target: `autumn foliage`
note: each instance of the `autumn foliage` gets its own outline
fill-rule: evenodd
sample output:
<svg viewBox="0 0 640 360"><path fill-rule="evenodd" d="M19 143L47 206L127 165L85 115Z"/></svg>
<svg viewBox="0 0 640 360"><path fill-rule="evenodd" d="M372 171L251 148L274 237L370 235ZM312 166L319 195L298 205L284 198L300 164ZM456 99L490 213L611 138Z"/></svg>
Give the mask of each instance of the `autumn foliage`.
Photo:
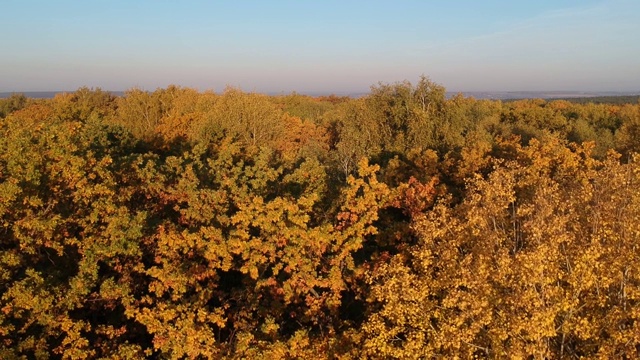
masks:
<svg viewBox="0 0 640 360"><path fill-rule="evenodd" d="M43 101L15 95L0 101L0 359L133 359L137 358L182 359L390 358L401 359L452 358L640 358L640 161L640 105L573 104L566 101L524 100L504 103L456 96L447 100L443 88L424 77L417 83L377 84L365 98L312 97L296 94L272 97L231 88L217 94L173 86L151 92L133 89L118 97L98 89L84 88Z"/></svg>

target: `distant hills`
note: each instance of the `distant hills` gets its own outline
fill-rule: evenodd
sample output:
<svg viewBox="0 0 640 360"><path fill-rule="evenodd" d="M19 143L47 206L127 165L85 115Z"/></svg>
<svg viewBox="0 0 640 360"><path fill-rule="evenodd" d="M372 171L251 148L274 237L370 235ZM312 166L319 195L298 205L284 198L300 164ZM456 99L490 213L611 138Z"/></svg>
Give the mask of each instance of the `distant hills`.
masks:
<svg viewBox="0 0 640 360"><path fill-rule="evenodd" d="M474 91L470 92L448 92L447 95L452 96L460 93L465 96L469 96L478 99L494 99L498 100L521 99L562 99L585 98L608 97L633 96L640 95L640 92L616 92L612 91L594 92L566 91L507 91L503 92L497 91Z"/></svg>
<svg viewBox="0 0 640 360"><path fill-rule="evenodd" d="M26 92L0 92L0 98L6 98L10 96L15 93L19 93L23 94L29 98L38 98L36 99L45 98L43 99L49 98L53 98L56 94L67 93L72 93L76 91L28 91ZM124 95L124 91L108 91L114 95L119 96Z"/></svg>
<svg viewBox="0 0 640 360"><path fill-rule="evenodd" d="M472 97L478 99L509 100L522 99L564 99L577 102L587 102L591 101L598 102L637 102L640 97L640 92L616 92L612 91L594 92L568 91L469 91L455 92L451 91L447 93L447 97L452 97L458 94L461 94L466 97ZM30 98L53 98L56 94L63 93L71 93L75 91L31 91L27 92L19 92ZM367 95L369 93L342 93L338 92L334 94L343 96L347 96L355 98ZM328 93L316 92L300 93L312 96L316 96L331 95ZM14 92L0 92L0 98L6 98L11 96ZM113 95L120 96L124 94L124 91L110 91ZM287 93L270 93L267 95L283 95Z"/></svg>

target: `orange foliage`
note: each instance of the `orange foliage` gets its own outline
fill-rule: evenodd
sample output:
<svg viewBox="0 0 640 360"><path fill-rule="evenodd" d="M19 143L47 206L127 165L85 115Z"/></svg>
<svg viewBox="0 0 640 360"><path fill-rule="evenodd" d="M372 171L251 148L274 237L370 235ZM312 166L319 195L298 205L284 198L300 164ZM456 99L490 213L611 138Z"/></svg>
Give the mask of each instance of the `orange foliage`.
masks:
<svg viewBox="0 0 640 360"><path fill-rule="evenodd" d="M200 358L204 359L359 358L640 358L640 191L640 158L637 154L640 112L639 105L583 105L539 100L508 103L480 101L459 96L446 100L443 88L423 77L416 87L407 82L374 87L371 95L362 99L330 97L318 99L297 95L276 98L229 89L219 95L173 86L153 92L130 90L122 97L86 88L50 99L10 103L0 121L0 359L41 358Z"/></svg>

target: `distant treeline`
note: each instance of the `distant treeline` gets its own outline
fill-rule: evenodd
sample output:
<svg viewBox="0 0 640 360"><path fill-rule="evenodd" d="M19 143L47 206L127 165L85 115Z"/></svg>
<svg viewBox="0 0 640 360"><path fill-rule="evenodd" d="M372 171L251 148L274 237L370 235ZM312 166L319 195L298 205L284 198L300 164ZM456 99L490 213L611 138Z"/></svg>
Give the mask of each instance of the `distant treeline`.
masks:
<svg viewBox="0 0 640 360"><path fill-rule="evenodd" d="M575 103L584 104L588 103L601 104L616 104L620 105L625 104L636 104L640 102L640 95L630 95L628 96L608 96L588 97L570 98L556 99L559 100L564 100Z"/></svg>
<svg viewBox="0 0 640 360"><path fill-rule="evenodd" d="M67 93L72 93L75 91L29 91L27 92L0 92L0 99L8 98L14 96L23 96L28 98L37 99L49 99L53 98L57 95L61 95ZM108 92L115 96L120 96L124 95L124 91L110 91Z"/></svg>
<svg viewBox="0 0 640 360"><path fill-rule="evenodd" d="M0 101L0 358L222 359L622 358L640 358L640 103L583 103L566 100L482 101L460 95L447 98L444 88L423 76L418 83L375 84L364 97L286 95L270 96L229 88L219 94L174 86L148 92L132 88L120 96L98 89L83 88L45 100L15 94Z"/></svg>
<svg viewBox="0 0 640 360"><path fill-rule="evenodd" d="M459 95L471 97L478 99L502 100L507 102L511 101L542 98L548 101L559 100L565 100L577 103L587 103L592 102L598 104L604 103L609 104L636 104L640 98L640 95L614 95L598 96L592 95L580 97L576 96L566 97L559 96L545 92L501 92L497 93L487 92L464 92L460 93L452 92L446 92L446 97L449 98ZM0 92L0 99L8 98L12 96L22 96L35 99L50 99L60 94L73 93L73 91L45 91L43 92ZM368 93L354 93L337 95L325 94L312 94L306 93L300 95L307 95L313 97L320 98L324 96L336 96L354 98L364 97ZM115 96L122 96L126 93L122 91L108 91ZM277 96L283 94L271 94L271 96ZM289 95L295 95L298 93L294 92Z"/></svg>

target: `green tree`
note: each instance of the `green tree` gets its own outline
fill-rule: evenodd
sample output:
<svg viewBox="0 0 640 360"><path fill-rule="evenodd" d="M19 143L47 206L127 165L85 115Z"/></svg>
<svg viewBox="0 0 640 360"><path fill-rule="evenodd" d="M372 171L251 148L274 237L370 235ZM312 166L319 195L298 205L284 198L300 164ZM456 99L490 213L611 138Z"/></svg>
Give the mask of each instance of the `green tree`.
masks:
<svg viewBox="0 0 640 360"><path fill-rule="evenodd" d="M0 99L0 118L4 117L10 114L27 106L28 101L27 97L23 94L19 93L13 93L9 97L4 99Z"/></svg>

